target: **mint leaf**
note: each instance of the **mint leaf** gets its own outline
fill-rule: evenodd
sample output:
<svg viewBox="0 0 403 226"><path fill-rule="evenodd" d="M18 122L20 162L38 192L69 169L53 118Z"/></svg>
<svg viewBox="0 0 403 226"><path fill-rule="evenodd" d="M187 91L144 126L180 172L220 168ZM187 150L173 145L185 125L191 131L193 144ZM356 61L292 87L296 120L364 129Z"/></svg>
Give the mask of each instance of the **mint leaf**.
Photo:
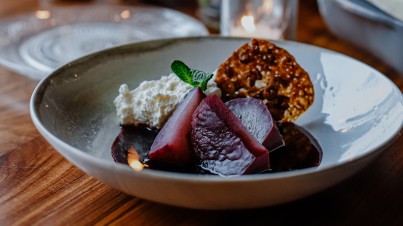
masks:
<svg viewBox="0 0 403 226"><path fill-rule="evenodd" d="M182 62L178 60L174 60L176 61L172 62L171 67L172 71L184 82L192 85L192 80L191 69L186 65Z"/></svg>
<svg viewBox="0 0 403 226"><path fill-rule="evenodd" d="M193 86L194 87L200 87L203 91L207 89L207 84L209 80L213 77L213 73L207 73L203 71L194 69L191 69L186 65L182 62L178 60L176 60L171 64L171 68L174 73L183 81Z"/></svg>
<svg viewBox="0 0 403 226"><path fill-rule="evenodd" d="M204 72L199 70L191 69L192 78L193 84L194 87L199 86L203 91L207 89L207 85L208 81L212 78L213 74Z"/></svg>

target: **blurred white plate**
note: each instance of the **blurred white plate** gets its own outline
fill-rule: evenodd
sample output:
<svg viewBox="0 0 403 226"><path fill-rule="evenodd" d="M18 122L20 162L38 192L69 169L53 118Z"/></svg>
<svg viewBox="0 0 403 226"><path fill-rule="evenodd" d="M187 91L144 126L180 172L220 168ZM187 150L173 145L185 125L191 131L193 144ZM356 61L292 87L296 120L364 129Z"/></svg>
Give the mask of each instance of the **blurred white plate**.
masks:
<svg viewBox="0 0 403 226"><path fill-rule="evenodd" d="M35 79L40 79L58 67L74 59L90 53L117 45L146 40L163 38L207 35L208 31L202 23L187 15L170 9L155 7L94 6L56 8L49 11L37 11L0 21L0 64L14 71Z"/></svg>

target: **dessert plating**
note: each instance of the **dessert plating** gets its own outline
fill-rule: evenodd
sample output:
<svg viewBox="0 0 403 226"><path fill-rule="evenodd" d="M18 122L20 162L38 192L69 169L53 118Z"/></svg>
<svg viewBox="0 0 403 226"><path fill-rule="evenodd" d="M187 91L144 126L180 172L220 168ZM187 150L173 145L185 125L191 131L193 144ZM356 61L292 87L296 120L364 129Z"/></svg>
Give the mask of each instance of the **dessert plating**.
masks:
<svg viewBox="0 0 403 226"><path fill-rule="evenodd" d="M117 162L137 161L147 168L191 173L214 174L225 176L300 169L319 165L322 157L322 150L314 138L306 131L293 123L313 102L314 90L308 74L299 66L294 57L285 50L268 41L254 39L236 50L218 69L212 81L213 74L190 68L181 61L174 61L171 66L174 75L164 76L159 80L142 82L137 89L129 92L127 86L123 85L115 102L122 127L122 131L112 146L112 155ZM131 115L131 120L126 119L124 115ZM213 93L223 94L206 96ZM166 95L176 93L172 96Z"/></svg>

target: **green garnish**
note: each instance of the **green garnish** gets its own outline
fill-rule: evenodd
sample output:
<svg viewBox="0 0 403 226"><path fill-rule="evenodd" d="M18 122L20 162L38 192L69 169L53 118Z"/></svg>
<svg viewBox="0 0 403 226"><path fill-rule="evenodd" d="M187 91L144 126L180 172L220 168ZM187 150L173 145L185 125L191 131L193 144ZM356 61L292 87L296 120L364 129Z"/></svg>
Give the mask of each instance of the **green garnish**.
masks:
<svg viewBox="0 0 403 226"><path fill-rule="evenodd" d="M183 81L193 86L194 87L200 87L204 92L207 88L207 84L209 80L213 77L213 73L208 73L200 70L192 69L190 68L181 61L177 60L176 59L173 63L172 61L171 67L172 71Z"/></svg>

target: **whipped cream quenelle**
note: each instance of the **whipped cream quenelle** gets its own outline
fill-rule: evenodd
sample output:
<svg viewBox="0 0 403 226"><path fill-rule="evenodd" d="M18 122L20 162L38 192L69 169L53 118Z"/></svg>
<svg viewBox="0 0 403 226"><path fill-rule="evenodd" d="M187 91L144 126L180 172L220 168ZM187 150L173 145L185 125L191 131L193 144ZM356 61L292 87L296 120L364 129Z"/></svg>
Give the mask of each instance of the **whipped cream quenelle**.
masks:
<svg viewBox="0 0 403 226"><path fill-rule="evenodd" d="M193 87L179 79L174 73L167 76L163 76L158 80L144 81L134 90L130 91L128 86L126 84L122 84L119 89L119 95L115 98L114 103L116 107L120 124L125 125L146 125L152 128L161 129L176 108L176 107ZM221 91L212 77L207 84L207 89L203 92L207 95L216 94L221 96Z"/></svg>

